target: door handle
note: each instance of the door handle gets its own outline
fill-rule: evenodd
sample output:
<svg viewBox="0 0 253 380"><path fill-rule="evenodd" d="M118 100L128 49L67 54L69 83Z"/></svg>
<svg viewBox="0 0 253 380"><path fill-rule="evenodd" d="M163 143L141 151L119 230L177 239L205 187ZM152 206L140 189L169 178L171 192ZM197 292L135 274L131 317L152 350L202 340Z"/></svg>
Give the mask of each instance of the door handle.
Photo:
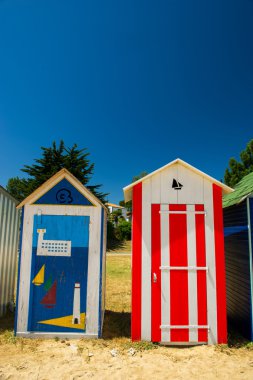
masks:
<svg viewBox="0 0 253 380"><path fill-rule="evenodd" d="M153 283L156 283L157 281L157 274L155 273L153 273Z"/></svg>

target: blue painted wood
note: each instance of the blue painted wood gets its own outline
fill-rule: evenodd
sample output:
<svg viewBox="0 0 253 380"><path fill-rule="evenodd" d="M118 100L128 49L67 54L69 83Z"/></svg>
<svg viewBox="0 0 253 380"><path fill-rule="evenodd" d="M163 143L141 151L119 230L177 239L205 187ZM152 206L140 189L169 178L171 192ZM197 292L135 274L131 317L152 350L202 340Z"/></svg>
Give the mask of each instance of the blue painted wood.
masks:
<svg viewBox="0 0 253 380"><path fill-rule="evenodd" d="M81 313L86 313L87 284L88 262L89 230L89 216L67 216L45 215L40 216L34 215L34 222L32 252L31 275L30 293L28 327L29 331L40 332L85 332L85 330L67 327L63 327L37 323L40 321L63 317L73 314L73 303L75 283L80 283L81 303ZM71 257L51 256L36 256L38 235L37 229L46 229L44 240L71 240ZM56 301L56 305L51 308L47 307L40 302L47 293L49 289L45 289L45 284L51 277L52 283L57 280ZM32 281L35 276L45 263L45 283L38 286L34 285Z"/></svg>
<svg viewBox="0 0 253 380"><path fill-rule="evenodd" d="M24 207L23 205L21 212L21 221L19 233L19 248L18 267L18 276L17 280L16 297L15 317L14 326L14 333L16 336L17 329L18 311L19 297L19 293L20 275L21 260L22 244L23 229L24 217Z"/></svg>
<svg viewBox="0 0 253 380"><path fill-rule="evenodd" d="M223 210L224 216L225 244L226 272L227 309L228 319L231 324L248 339L251 339L251 293L250 291L251 285L249 261L249 242L248 227L247 204L246 200L239 204L228 207Z"/></svg>
<svg viewBox="0 0 253 380"><path fill-rule="evenodd" d="M81 205L92 206L92 203L84 196L70 183L65 179L62 180L36 201L35 204L43 204L74 205Z"/></svg>
<svg viewBox="0 0 253 380"><path fill-rule="evenodd" d="M103 241L104 221L104 210L102 207L101 212L101 222L100 241L100 268L99 287L99 306L98 325L98 336L101 337L102 335L102 320L103 316L102 305L102 298L103 296L102 291L102 287L103 267Z"/></svg>
<svg viewBox="0 0 253 380"><path fill-rule="evenodd" d="M235 234L239 233L243 231L248 231L248 225L244 226L235 226L225 227L224 230L224 235L225 237Z"/></svg>

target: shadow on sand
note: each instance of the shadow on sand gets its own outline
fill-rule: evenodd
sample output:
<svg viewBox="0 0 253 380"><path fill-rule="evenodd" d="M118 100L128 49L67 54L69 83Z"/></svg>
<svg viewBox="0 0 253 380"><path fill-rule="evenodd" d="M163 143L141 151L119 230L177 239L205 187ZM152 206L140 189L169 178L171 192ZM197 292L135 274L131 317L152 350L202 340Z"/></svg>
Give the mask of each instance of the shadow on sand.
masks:
<svg viewBox="0 0 253 380"><path fill-rule="evenodd" d="M117 312L106 310L105 313L103 329L103 335L102 335L104 339L111 339L120 337L124 337L129 338L130 336L130 328L131 314L123 312ZM14 329L14 323L15 317L13 313L9 313L4 316L0 318L0 334L8 331L12 332Z"/></svg>
<svg viewBox="0 0 253 380"><path fill-rule="evenodd" d="M105 313L102 338L107 339L111 339L115 338L124 337L128 338L130 337L131 315L130 313L124 312L116 312L108 310L106 310Z"/></svg>
<svg viewBox="0 0 253 380"><path fill-rule="evenodd" d="M14 323L15 317L14 313L12 313L8 312L6 315L0 318L0 333L4 332L5 331L13 331L14 329Z"/></svg>

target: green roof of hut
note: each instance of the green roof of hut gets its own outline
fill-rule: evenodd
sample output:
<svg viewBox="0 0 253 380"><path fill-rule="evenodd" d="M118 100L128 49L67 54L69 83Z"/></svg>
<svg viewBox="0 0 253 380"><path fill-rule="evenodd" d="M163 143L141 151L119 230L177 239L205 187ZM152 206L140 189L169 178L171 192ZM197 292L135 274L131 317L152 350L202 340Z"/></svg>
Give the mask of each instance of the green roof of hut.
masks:
<svg viewBox="0 0 253 380"><path fill-rule="evenodd" d="M242 178L242 179L235 187L234 192L224 195L223 200L223 208L224 208L237 204L241 202L246 198L253 193L253 172Z"/></svg>

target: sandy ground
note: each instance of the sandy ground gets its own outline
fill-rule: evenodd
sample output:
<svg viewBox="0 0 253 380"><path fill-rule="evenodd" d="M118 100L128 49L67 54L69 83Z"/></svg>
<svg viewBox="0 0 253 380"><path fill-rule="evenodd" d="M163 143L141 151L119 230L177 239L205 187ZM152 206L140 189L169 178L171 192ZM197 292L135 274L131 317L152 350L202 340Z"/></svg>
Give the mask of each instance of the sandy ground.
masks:
<svg viewBox="0 0 253 380"><path fill-rule="evenodd" d="M176 379L189 380L194 379L253 380L253 344L238 337L229 340L229 346L200 346L188 348L163 347L148 343L132 343L130 339L131 258L129 255L110 255L107 259L107 274L106 311L103 332L103 339L95 340L44 340L15 338L13 334L13 315L0 320L0 380L10 379L49 380L89 379L146 379Z"/></svg>
<svg viewBox="0 0 253 380"><path fill-rule="evenodd" d="M124 342L115 340L108 343L104 340L94 341L57 341L53 340L43 341L29 341L22 339L15 343L11 343L0 346L0 379L39 379L43 380L50 379L84 379L88 378L101 379L202 379L246 379L253 380L253 350L245 348L233 349L225 347L204 346L185 348L160 347L141 351L135 347L130 353L131 344L128 340Z"/></svg>

